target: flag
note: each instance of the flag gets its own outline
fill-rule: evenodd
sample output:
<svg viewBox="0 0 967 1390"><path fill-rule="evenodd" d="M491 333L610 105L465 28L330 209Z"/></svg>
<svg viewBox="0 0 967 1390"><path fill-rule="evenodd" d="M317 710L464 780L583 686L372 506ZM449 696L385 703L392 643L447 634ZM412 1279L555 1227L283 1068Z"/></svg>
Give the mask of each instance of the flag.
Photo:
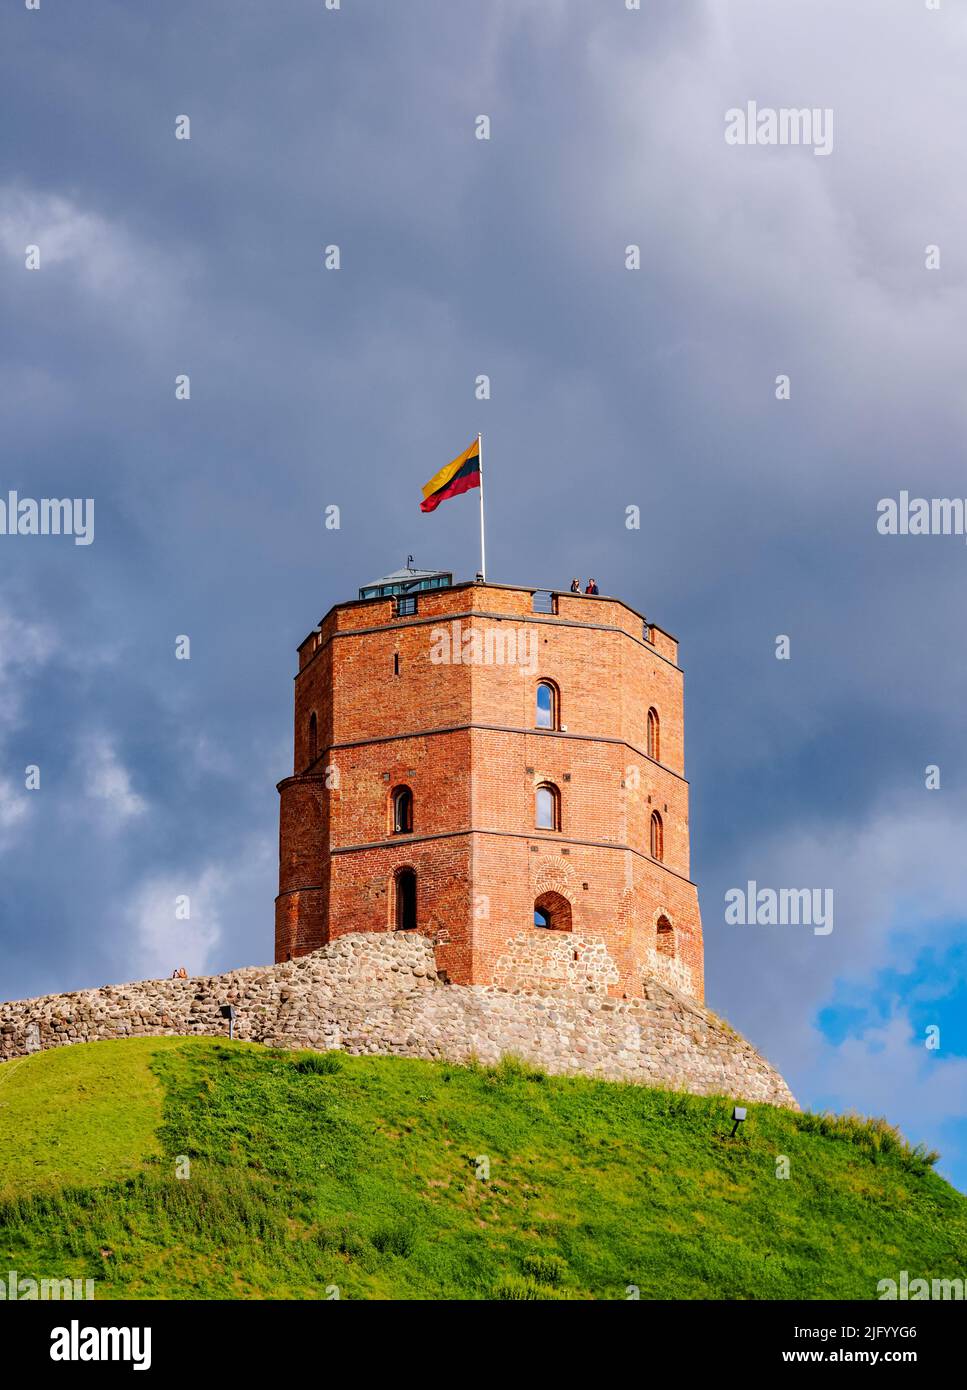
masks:
<svg viewBox="0 0 967 1390"><path fill-rule="evenodd" d="M480 486L480 442L477 438L466 451L437 472L423 488L423 500L420 505L421 512L432 512L444 500Z"/></svg>

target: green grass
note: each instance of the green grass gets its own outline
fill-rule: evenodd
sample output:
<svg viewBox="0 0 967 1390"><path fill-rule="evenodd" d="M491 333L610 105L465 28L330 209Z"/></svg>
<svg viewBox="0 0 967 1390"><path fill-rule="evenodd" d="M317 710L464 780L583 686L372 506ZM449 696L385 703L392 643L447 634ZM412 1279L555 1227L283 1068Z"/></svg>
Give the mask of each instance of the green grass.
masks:
<svg viewBox="0 0 967 1390"><path fill-rule="evenodd" d="M169 1045L181 1046L183 1039L163 1038L125 1044L87 1045L53 1050L5 1064L0 1071L0 1199L35 1191L62 1187L66 1181L80 1185L121 1177L141 1170L146 1160L162 1151L157 1133L162 1117L164 1090L152 1067L152 1058ZM111 1048L110 1058L102 1049Z"/></svg>
<svg viewBox="0 0 967 1390"><path fill-rule="evenodd" d="M210 1039L136 1039L60 1049L0 1068L0 1272L15 1268L21 1276L94 1278L99 1298L324 1298L334 1285L344 1299L623 1299L630 1284L645 1298L876 1298L876 1282L905 1270L925 1278L962 1276L967 1236L967 1200L931 1171L931 1156L912 1150L883 1122L811 1116L754 1105L736 1140L729 1137L731 1102L579 1078L551 1078L513 1061L491 1070L398 1059L282 1052ZM788 1158L790 1178L776 1179L779 1155ZM175 1176L187 1158L190 1178Z"/></svg>

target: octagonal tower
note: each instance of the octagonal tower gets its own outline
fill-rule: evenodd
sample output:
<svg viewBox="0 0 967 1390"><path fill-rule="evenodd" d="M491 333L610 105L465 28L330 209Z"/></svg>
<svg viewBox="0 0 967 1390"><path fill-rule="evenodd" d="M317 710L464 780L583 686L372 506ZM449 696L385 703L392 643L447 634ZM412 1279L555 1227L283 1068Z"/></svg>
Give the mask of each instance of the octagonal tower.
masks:
<svg viewBox="0 0 967 1390"><path fill-rule="evenodd" d="M575 988L618 997L640 995L649 976L699 1000L703 999L703 945L697 891L689 876L688 786L683 773L683 679L675 640L618 599L479 582L453 584L445 572L403 570L361 590L359 600L337 604L300 646L295 689L295 773L281 782L280 890L276 905L276 960L295 957L349 932L415 930L433 940L438 969L451 981L546 993Z"/></svg>

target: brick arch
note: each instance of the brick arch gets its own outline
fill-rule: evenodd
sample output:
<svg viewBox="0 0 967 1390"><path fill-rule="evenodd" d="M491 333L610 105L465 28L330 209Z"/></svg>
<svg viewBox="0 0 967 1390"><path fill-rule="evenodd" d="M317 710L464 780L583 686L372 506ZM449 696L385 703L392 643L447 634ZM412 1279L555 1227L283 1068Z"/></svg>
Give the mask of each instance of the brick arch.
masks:
<svg viewBox="0 0 967 1390"><path fill-rule="evenodd" d="M684 939L688 934L688 928L666 908L660 907L650 915L651 927L645 961L638 968L643 981L650 977L669 988L692 997L696 996L695 982L691 968L687 963L682 948Z"/></svg>
<svg viewBox="0 0 967 1390"><path fill-rule="evenodd" d="M677 935L674 925L666 912L660 912L656 914L655 926L656 936L655 940L658 953L670 959L674 959L677 953L676 947Z"/></svg>
<svg viewBox="0 0 967 1390"><path fill-rule="evenodd" d="M564 898L573 906L574 892L574 872L570 865L560 857L545 856L538 860L533 885L535 899L543 894L553 892Z"/></svg>
<svg viewBox="0 0 967 1390"><path fill-rule="evenodd" d="M672 928L675 934L676 940L680 939L683 933L688 932L688 927L680 921L675 913L667 906L658 906L651 912L650 919L653 931L657 934L659 927L659 922L664 918Z"/></svg>

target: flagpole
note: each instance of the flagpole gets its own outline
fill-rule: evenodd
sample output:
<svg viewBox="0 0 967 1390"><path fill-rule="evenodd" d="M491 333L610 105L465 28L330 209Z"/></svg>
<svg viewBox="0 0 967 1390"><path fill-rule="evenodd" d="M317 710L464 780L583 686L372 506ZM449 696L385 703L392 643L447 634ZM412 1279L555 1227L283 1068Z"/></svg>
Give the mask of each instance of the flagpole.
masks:
<svg viewBox="0 0 967 1390"><path fill-rule="evenodd" d="M484 478L483 467L482 434L478 431L478 451L480 482L480 530L481 552L481 576L486 582L485 526L484 521Z"/></svg>

